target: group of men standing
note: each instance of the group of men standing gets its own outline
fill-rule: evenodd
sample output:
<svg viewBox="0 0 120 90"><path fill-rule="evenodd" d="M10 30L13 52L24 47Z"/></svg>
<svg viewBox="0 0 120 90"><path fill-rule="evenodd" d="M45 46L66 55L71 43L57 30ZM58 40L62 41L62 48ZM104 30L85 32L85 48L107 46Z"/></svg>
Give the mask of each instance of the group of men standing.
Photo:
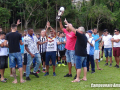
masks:
<svg viewBox="0 0 120 90"><path fill-rule="evenodd" d="M55 30L51 27L50 22L47 22L46 27L46 29L41 31L41 36L38 38L35 36L34 31L32 28L27 29L27 31L24 31L24 37L20 36L22 35L17 32L17 25L12 23L11 28L11 32L6 35L6 37L5 38L5 33L1 32L0 35L0 45L1 49L0 54L0 64L1 78L1 82L6 82L7 80L8 79L4 78L4 72L6 67L7 69L7 58L8 54L7 47L9 48L9 64L11 69L12 67L12 73L14 77L14 79L13 83L17 83L16 72L15 67L18 66L20 74L20 82L22 83L26 82L26 80L32 80L29 78L30 73L38 78L39 78L39 76L36 72L40 70L41 59L42 60L43 66L43 72L46 72L44 76L48 76L49 74L49 63L51 60L53 67L53 76L56 76L55 70L56 60L56 55L58 55L58 50L60 55L62 59L62 63L68 61L67 62L68 64L68 68L69 72L63 77L72 77L72 72L71 70L73 65L75 66L76 74L73 81L71 82L80 82L80 78L81 68L83 67L84 72L84 76L81 80L86 81L87 79L87 71L89 71L89 67L91 63L91 73L95 73L95 65L94 60L95 60L97 68L97 70L102 70L99 66L98 61L100 57L99 43L102 39L102 44L104 47L105 54L106 60L106 64L104 65L108 65L108 55L110 58L110 68L112 65L112 45L113 47L113 55L115 58L116 63L115 67L119 68L120 45L120 39L119 30L117 29L114 30L115 34L112 38L112 36L108 34L108 30L106 29L105 29L102 37L100 37L97 33L97 29L95 28L92 30L88 30L85 34L85 30L84 27L80 27L77 29L74 28L71 23L68 23L66 19L64 20L66 28L63 27L61 19L59 22L60 26L60 29L64 32L61 32L59 37L56 36L56 34ZM33 71L34 72L30 72L30 67L33 62L34 59L35 61L35 65ZM23 81L23 76L27 76L25 81L24 79ZM57 63L60 64L61 60L60 58ZM24 47L20 50L20 45ZM49 35L47 35L48 29L49 31ZM64 37L63 33L65 33L66 37ZM22 51L22 56L20 51ZM4 58L4 62L3 64L3 60ZM65 60L66 57L66 61ZM24 70L24 74L23 73Z"/></svg>

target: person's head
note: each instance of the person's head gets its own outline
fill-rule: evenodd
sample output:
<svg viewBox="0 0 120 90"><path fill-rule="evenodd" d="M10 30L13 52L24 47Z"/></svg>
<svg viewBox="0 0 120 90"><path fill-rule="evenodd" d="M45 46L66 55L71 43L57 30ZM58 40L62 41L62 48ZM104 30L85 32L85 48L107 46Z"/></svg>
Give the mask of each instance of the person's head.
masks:
<svg viewBox="0 0 120 90"><path fill-rule="evenodd" d="M92 31L90 30L88 30L87 33L89 36L90 38L92 35Z"/></svg>
<svg viewBox="0 0 120 90"><path fill-rule="evenodd" d="M115 29L114 31L115 35L119 35L119 29Z"/></svg>
<svg viewBox="0 0 120 90"><path fill-rule="evenodd" d="M97 28L94 28L93 31L94 34L97 34L98 30Z"/></svg>
<svg viewBox="0 0 120 90"><path fill-rule="evenodd" d="M92 30L91 28L92 34L94 32L93 28Z"/></svg>
<svg viewBox="0 0 120 90"><path fill-rule="evenodd" d="M40 34L36 34L36 37L39 38L40 38Z"/></svg>
<svg viewBox="0 0 120 90"><path fill-rule="evenodd" d="M24 36L26 36L28 32L26 31L28 30L24 30Z"/></svg>
<svg viewBox="0 0 120 90"><path fill-rule="evenodd" d="M57 34L58 37L60 35L60 31L58 31Z"/></svg>
<svg viewBox="0 0 120 90"><path fill-rule="evenodd" d="M1 39L5 39L5 37L6 33L4 32L0 32L0 37Z"/></svg>
<svg viewBox="0 0 120 90"><path fill-rule="evenodd" d="M45 30L44 28L41 32L41 36L44 37L45 35Z"/></svg>
<svg viewBox="0 0 120 90"><path fill-rule="evenodd" d="M59 37L62 37L62 32L59 32L60 36L59 34Z"/></svg>
<svg viewBox="0 0 120 90"><path fill-rule="evenodd" d="M86 33L85 32L84 26L83 28L82 26L78 28L77 31L82 34Z"/></svg>
<svg viewBox="0 0 120 90"><path fill-rule="evenodd" d="M53 37L54 37L54 33L51 29L50 31L50 35Z"/></svg>
<svg viewBox="0 0 120 90"><path fill-rule="evenodd" d="M104 31L103 35L106 36L108 35L108 29L104 29L103 33Z"/></svg>
<svg viewBox="0 0 120 90"><path fill-rule="evenodd" d="M2 32L2 27L0 25L0 32Z"/></svg>
<svg viewBox="0 0 120 90"><path fill-rule="evenodd" d="M11 30L14 31L18 30L17 29L17 25L16 24L12 24L11 26Z"/></svg>
<svg viewBox="0 0 120 90"><path fill-rule="evenodd" d="M33 34L33 30L34 29L30 28L27 30L29 35L32 36Z"/></svg>
<svg viewBox="0 0 120 90"><path fill-rule="evenodd" d="M72 31L70 30L68 25L64 25L66 26L66 30L69 32ZM68 24L72 26L72 24L70 23Z"/></svg>

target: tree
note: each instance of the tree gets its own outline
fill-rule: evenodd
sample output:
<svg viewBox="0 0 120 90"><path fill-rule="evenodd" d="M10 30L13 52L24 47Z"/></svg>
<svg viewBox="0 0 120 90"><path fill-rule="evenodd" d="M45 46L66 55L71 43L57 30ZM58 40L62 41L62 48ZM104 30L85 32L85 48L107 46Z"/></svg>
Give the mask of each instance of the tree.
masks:
<svg viewBox="0 0 120 90"><path fill-rule="evenodd" d="M9 18L10 20L10 16L11 16L9 11L5 8L0 7L0 21L1 19L0 24L2 27L5 26L5 22L6 23ZM6 30L5 31L6 33Z"/></svg>
<svg viewBox="0 0 120 90"><path fill-rule="evenodd" d="M99 27L100 24L102 24L102 23L106 23L106 21L110 21L110 22L115 20L115 17L112 15L112 12L108 9L107 6L104 5L104 6L101 4L100 5L94 5L91 10L90 10L89 17L94 19L95 17L97 24L96 26L97 26L97 30ZM103 21L102 20L103 20ZM102 22L101 21L102 21Z"/></svg>

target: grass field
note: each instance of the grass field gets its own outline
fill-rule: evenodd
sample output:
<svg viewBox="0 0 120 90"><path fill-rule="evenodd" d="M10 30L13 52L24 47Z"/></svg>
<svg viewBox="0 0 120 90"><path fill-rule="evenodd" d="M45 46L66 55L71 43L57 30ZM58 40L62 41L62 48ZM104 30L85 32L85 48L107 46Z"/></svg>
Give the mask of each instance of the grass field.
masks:
<svg viewBox="0 0 120 90"><path fill-rule="evenodd" d="M92 90L90 89L101 90L101 89L105 90L109 89L110 90L120 90L120 88L93 88L91 87L91 83L98 84L112 84L117 83L115 84L120 84L120 67L119 69L114 67L115 63L115 61L113 57L113 62L112 67L106 66L104 66L105 62L105 57L104 60L99 63L100 67L100 68L104 69L102 71L98 70L93 74L91 74L91 71L87 73L87 81L81 81L78 83L73 83L71 82L76 73L75 72L74 66L72 69L72 73L73 77L71 77L65 78L64 76L67 72L68 74L68 68L67 66L63 67L56 67L56 72L57 76L55 77L51 76L53 75L52 72L52 67L50 67L50 71L49 76L42 76L45 74L41 72L39 75L41 77L37 78L35 76L31 75L30 74L31 81L27 81L26 83L21 84L19 81L19 74L18 70L16 70L17 72L18 78L17 76L18 82L17 84L13 84L12 81L13 81L13 77L10 77L10 69L6 69L5 74L5 78L6 78L10 79L5 83L0 82L0 90ZM81 79L83 76L83 69L80 77Z"/></svg>

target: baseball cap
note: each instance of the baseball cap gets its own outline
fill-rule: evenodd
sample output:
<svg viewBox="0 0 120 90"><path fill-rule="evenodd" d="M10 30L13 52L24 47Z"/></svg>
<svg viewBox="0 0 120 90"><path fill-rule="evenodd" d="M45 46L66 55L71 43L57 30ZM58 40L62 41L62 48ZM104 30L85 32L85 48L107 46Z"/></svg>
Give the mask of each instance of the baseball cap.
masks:
<svg viewBox="0 0 120 90"><path fill-rule="evenodd" d="M90 30L88 30L87 33L91 33L92 35L92 31Z"/></svg>

